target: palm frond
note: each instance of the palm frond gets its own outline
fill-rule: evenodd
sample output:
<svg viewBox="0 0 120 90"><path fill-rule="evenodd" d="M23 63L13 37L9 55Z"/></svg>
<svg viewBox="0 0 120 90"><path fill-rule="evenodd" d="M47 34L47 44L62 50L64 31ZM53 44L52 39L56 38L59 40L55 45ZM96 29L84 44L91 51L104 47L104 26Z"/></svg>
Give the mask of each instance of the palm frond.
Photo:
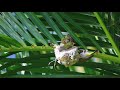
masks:
<svg viewBox="0 0 120 90"><path fill-rule="evenodd" d="M120 41L119 43L120 37L120 26L119 24L120 14L116 12L99 12L101 13L95 12L96 13L88 12L35 12L2 12L0 15L0 71L0 77L35 77L45 77L49 78L54 77L72 77L76 78L81 77L118 77L120 74L120 70L119 66L120 62L119 56L120 58ZM59 44L61 39L68 34L73 38L76 43L76 45L82 48L87 49L90 51L92 51L97 49L101 52L97 54L94 54L94 57L87 62L83 63L77 63L74 65L67 68L61 65L57 64L57 68L61 70L63 72L59 72L53 69L53 62L50 67L48 64L49 62L55 59L53 49L50 45L50 43L57 44ZM15 54L16 58L10 58L7 56ZM26 73L22 73L23 70Z"/></svg>

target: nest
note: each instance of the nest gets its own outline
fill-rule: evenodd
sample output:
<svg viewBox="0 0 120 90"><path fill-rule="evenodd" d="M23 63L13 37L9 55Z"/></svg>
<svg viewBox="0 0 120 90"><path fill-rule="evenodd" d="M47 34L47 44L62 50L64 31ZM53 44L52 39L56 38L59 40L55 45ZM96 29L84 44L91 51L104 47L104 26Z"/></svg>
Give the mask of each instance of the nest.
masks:
<svg viewBox="0 0 120 90"><path fill-rule="evenodd" d="M78 46L74 46L74 44L75 44L70 36L65 36L65 38L61 40L61 41L60 45L54 45L55 48L54 49L55 56L58 63L64 65L66 67L70 66L78 62L78 61L83 62L84 62L90 59L96 51L91 54L86 50L78 48Z"/></svg>

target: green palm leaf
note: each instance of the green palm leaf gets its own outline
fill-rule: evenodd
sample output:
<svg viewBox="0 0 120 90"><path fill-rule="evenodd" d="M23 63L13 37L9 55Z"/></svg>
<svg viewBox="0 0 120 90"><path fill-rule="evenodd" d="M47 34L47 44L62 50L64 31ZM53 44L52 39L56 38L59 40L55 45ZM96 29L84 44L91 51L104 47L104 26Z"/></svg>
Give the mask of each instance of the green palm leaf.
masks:
<svg viewBox="0 0 120 90"><path fill-rule="evenodd" d="M120 57L120 28L119 22L120 16L120 14L115 12L99 12L101 13L95 12L96 13L88 12L53 12L2 12L0 15L0 71L0 77L22 77L20 78L28 77L32 78L33 77L45 77L49 78L53 77L55 78L59 77L64 78L70 77L75 78L82 77L80 78L93 77L97 78L102 77L119 77L120 73ZM57 71L53 68L53 63L49 66L48 67L48 63L56 58L54 54L53 49L49 44L51 43L55 44L59 44L60 40L67 34L69 34L75 41L77 46L92 51L97 49L101 52L99 54L95 53L93 59L92 57L89 61L82 63L77 63L74 65L67 68L62 65L58 64L57 63L57 68L61 70L61 72ZM13 58L7 57L11 55L15 55L17 57ZM21 72L24 71L24 73Z"/></svg>

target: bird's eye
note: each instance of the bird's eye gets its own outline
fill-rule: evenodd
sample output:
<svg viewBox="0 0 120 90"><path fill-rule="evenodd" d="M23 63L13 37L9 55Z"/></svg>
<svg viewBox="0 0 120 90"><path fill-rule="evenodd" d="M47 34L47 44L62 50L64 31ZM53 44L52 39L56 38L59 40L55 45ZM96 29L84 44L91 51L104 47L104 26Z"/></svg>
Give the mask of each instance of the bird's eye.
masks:
<svg viewBox="0 0 120 90"><path fill-rule="evenodd" d="M81 52L85 51L80 49L78 52L79 53L83 53Z"/></svg>

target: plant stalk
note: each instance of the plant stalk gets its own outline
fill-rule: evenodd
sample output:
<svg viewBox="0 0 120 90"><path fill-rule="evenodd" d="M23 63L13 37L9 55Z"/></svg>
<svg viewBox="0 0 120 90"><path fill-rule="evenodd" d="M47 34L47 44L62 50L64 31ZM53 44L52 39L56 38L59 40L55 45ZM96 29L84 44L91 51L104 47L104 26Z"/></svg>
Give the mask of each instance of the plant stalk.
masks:
<svg viewBox="0 0 120 90"><path fill-rule="evenodd" d="M23 47L9 47L11 48L0 47L0 52L10 52L23 51L52 51L54 49L52 47L48 46L25 46Z"/></svg>

